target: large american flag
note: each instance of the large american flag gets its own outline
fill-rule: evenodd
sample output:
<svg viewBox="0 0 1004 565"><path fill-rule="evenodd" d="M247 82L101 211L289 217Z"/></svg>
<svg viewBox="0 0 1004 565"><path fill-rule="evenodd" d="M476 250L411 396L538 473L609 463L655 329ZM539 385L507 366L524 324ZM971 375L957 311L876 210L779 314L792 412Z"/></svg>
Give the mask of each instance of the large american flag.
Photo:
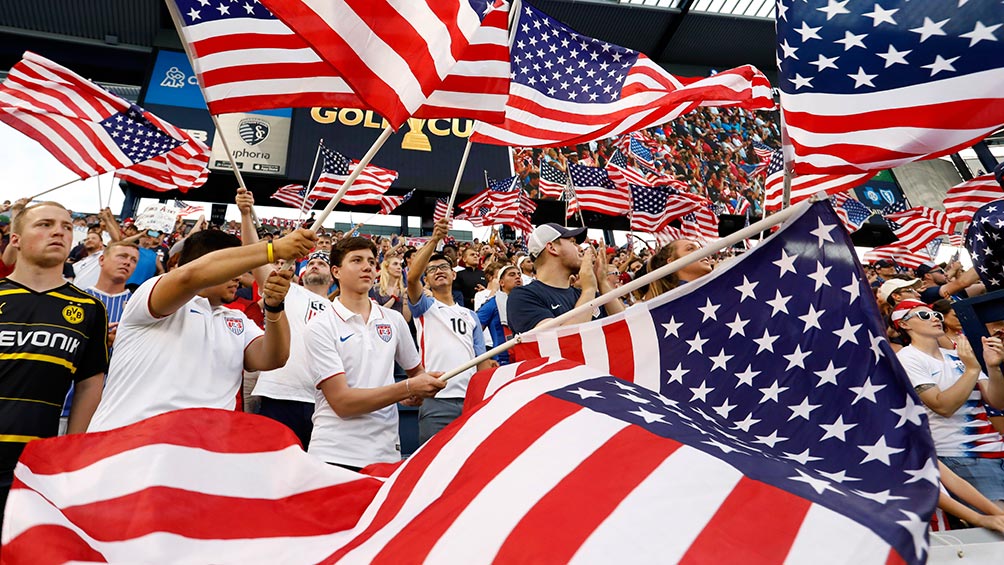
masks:
<svg viewBox="0 0 1004 565"><path fill-rule="evenodd" d="M202 186L208 177L209 148L187 133L139 107L114 95L66 68L31 52L25 52L22 59L12 69L0 88L0 120L37 141L58 160L82 179L117 170L120 177L153 190L164 191L178 189L185 191Z"/></svg>
<svg viewBox="0 0 1004 565"><path fill-rule="evenodd" d="M800 174L843 174L891 168L911 161L949 154L971 145L1004 124L1004 105L1001 101L1004 90L1004 42L1000 41L1001 6L997 3L935 0L854 0L839 2L832 0L781 0L777 6L777 31L781 100L787 130L794 149L794 170Z"/></svg>
<svg viewBox="0 0 1004 565"><path fill-rule="evenodd" d="M699 106L739 106L752 109L773 107L769 83L761 72L750 66L727 70L706 78L686 79L674 77L641 53L579 34L524 3L513 25L515 31L511 51L512 77L505 113L506 121L500 125L476 124L472 138L475 142L528 147L564 145L587 142L662 124Z"/></svg>
<svg viewBox="0 0 1004 565"><path fill-rule="evenodd" d="M791 181L790 196L790 204L793 205L808 198L821 191L831 195L846 191L861 185L873 176L872 172L846 175L810 174L794 176ZM784 185L784 163L782 150L778 149L771 155L766 170L765 189L766 193L765 204L765 209L769 211L782 209Z"/></svg>
<svg viewBox="0 0 1004 565"><path fill-rule="evenodd" d="M367 165L342 197L339 203L349 205L381 205L380 199L398 177L398 172L372 165ZM339 153L328 148L321 143L320 152L322 159L322 171L310 194L311 199L330 199L334 197L357 164L356 160L350 160Z"/></svg>
<svg viewBox="0 0 1004 565"><path fill-rule="evenodd" d="M607 171L603 168L569 163L568 167L572 189L575 194L575 203L569 205L569 212L592 211L612 216L627 215L631 210L629 187L625 184L618 186L610 178Z"/></svg>
<svg viewBox="0 0 1004 565"><path fill-rule="evenodd" d="M945 212L926 207L920 206L900 212L883 215L887 220L891 220L891 226L895 226L893 230L901 245L915 251L923 249L933 240L940 239L942 235L948 235L952 233L952 223Z"/></svg>
<svg viewBox="0 0 1004 565"><path fill-rule="evenodd" d="M567 174L548 162L542 160L540 164L538 184L539 197L561 199L568 184L568 178Z"/></svg>
<svg viewBox="0 0 1004 565"><path fill-rule="evenodd" d="M1004 198L983 205L974 215L971 224L966 233L966 247L971 252L975 268L981 280L990 292L1004 288Z"/></svg>
<svg viewBox="0 0 1004 565"><path fill-rule="evenodd" d="M280 187L270 198L278 200L292 207L297 208L304 212L313 208L316 203L316 199L306 198L306 189L303 185L295 184L291 184Z"/></svg>
<svg viewBox="0 0 1004 565"><path fill-rule="evenodd" d="M415 188L404 195L398 196L390 196L385 194L380 197L380 207L381 205L380 213L387 215L394 211L398 207L409 200L414 195Z"/></svg>
<svg viewBox="0 0 1004 565"><path fill-rule="evenodd" d="M949 188L943 202L946 212L953 222L957 224L971 221L974 213L982 206L992 201L1004 198L1004 191L991 173L974 178Z"/></svg>
<svg viewBox="0 0 1004 565"><path fill-rule="evenodd" d="M330 72L344 80L365 107L373 108L396 129L409 117L466 117L495 122L501 121L510 72L507 38L508 5L503 1L459 0L447 2L433 0L262 0L263 4L283 23L284 32L309 48L311 61L316 57L330 66Z"/></svg>
<svg viewBox="0 0 1004 565"><path fill-rule="evenodd" d="M702 278L682 286L654 300L603 320L526 335L516 350L519 360L558 356L634 382L634 387L595 383L570 392L584 401L622 399L626 411L685 444L732 465L744 474L738 481L758 481L771 488L755 506L729 498L738 494L732 481L724 485L723 497L707 501L711 507L691 506L687 540L704 538L703 529L710 527L708 542L718 541L714 520L747 515L748 525L726 524L725 530L771 552L762 562L923 563L926 558L928 520L938 499L938 470L925 412L885 337L885 329L847 233L827 202L811 205L751 251ZM475 376L469 387L467 403L475 405L479 396L503 395L519 368L504 368ZM704 562L748 561L741 556L711 555ZM666 533L672 520L656 519L654 523ZM711 476L703 489L717 490ZM770 509L771 519L763 520L762 509ZM653 561L677 562L677 556ZM809 534L818 528L830 534Z"/></svg>

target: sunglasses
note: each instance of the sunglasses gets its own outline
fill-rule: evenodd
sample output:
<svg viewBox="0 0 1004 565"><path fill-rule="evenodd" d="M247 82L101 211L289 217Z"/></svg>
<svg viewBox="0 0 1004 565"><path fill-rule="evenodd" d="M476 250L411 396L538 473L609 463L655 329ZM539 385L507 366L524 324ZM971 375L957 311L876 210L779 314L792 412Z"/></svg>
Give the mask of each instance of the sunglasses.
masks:
<svg viewBox="0 0 1004 565"><path fill-rule="evenodd" d="M932 320L930 319L935 318L940 321L944 321L944 316L940 312L930 311L919 311L919 312L908 314L901 319L901 321L906 321L914 317L916 317L922 320L927 321Z"/></svg>

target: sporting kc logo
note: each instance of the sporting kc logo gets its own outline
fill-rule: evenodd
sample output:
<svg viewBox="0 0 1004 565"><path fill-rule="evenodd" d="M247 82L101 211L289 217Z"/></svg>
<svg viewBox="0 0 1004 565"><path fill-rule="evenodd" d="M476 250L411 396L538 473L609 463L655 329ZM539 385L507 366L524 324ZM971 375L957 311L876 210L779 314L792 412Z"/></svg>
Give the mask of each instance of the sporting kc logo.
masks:
<svg viewBox="0 0 1004 565"><path fill-rule="evenodd" d="M245 118L239 122L238 132L241 138L247 145L254 146L266 140L269 134L270 130L269 124L265 121L257 118Z"/></svg>
<svg viewBox="0 0 1004 565"><path fill-rule="evenodd" d="M377 335L385 342L389 342L392 337L392 327L388 324L376 324L375 329L376 327Z"/></svg>
<svg viewBox="0 0 1004 565"><path fill-rule="evenodd" d="M228 328L234 335L242 335L244 328L244 324L242 319L230 317L226 317L225 321Z"/></svg>

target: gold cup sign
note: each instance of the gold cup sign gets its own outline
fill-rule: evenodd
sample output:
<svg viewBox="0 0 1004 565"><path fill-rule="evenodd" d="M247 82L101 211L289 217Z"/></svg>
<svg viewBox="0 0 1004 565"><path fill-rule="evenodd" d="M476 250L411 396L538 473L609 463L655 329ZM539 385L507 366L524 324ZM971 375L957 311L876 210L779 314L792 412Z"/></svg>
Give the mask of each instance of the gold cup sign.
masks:
<svg viewBox="0 0 1004 565"><path fill-rule="evenodd" d="M410 131L404 135L401 146L401 148L406 150L427 151L432 151L431 144L428 136L423 131L427 120L423 119L409 118L407 121Z"/></svg>

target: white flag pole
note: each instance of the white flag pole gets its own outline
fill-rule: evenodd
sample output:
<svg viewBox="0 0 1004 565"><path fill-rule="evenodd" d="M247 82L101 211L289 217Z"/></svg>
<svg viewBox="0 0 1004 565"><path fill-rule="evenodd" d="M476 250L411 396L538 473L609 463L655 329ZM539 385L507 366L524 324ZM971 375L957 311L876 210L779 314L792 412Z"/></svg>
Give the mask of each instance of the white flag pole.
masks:
<svg viewBox="0 0 1004 565"><path fill-rule="evenodd" d="M465 170L472 144L470 137L468 136L465 148L457 173L450 197L448 201L448 206L446 218L449 220L452 216L455 201L464 171Z"/></svg>
<svg viewBox="0 0 1004 565"><path fill-rule="evenodd" d="M439 379L446 381L491 358L521 343L523 337L562 325L566 321L593 310L700 260L710 256L751 236L781 223L789 218L801 213L817 200L813 197L788 208L728 236L714 241L707 246L672 262L635 280L598 297L559 316L546 321L540 325L494 348L464 364L443 374Z"/></svg>
<svg viewBox="0 0 1004 565"><path fill-rule="evenodd" d="M311 171L306 184L304 192L304 197L301 203L297 224L299 224L305 211L307 201L312 188L311 184L316 168L321 148L323 145L323 137L319 141Z"/></svg>
<svg viewBox="0 0 1004 565"><path fill-rule="evenodd" d="M97 184L99 200L99 204L98 211L100 212L103 208L103 204L104 200L101 185L100 178L100 174L94 177Z"/></svg>
<svg viewBox="0 0 1004 565"><path fill-rule="evenodd" d="M364 169L387 140L394 131L387 127L374 142L368 151L359 161L353 170L343 183L338 192L334 195L309 229L316 233L341 199Z"/></svg>
<svg viewBox="0 0 1004 565"><path fill-rule="evenodd" d="M30 201L38 197L49 193L84 179L76 178L71 180L63 183L59 185L36 194L26 198Z"/></svg>

